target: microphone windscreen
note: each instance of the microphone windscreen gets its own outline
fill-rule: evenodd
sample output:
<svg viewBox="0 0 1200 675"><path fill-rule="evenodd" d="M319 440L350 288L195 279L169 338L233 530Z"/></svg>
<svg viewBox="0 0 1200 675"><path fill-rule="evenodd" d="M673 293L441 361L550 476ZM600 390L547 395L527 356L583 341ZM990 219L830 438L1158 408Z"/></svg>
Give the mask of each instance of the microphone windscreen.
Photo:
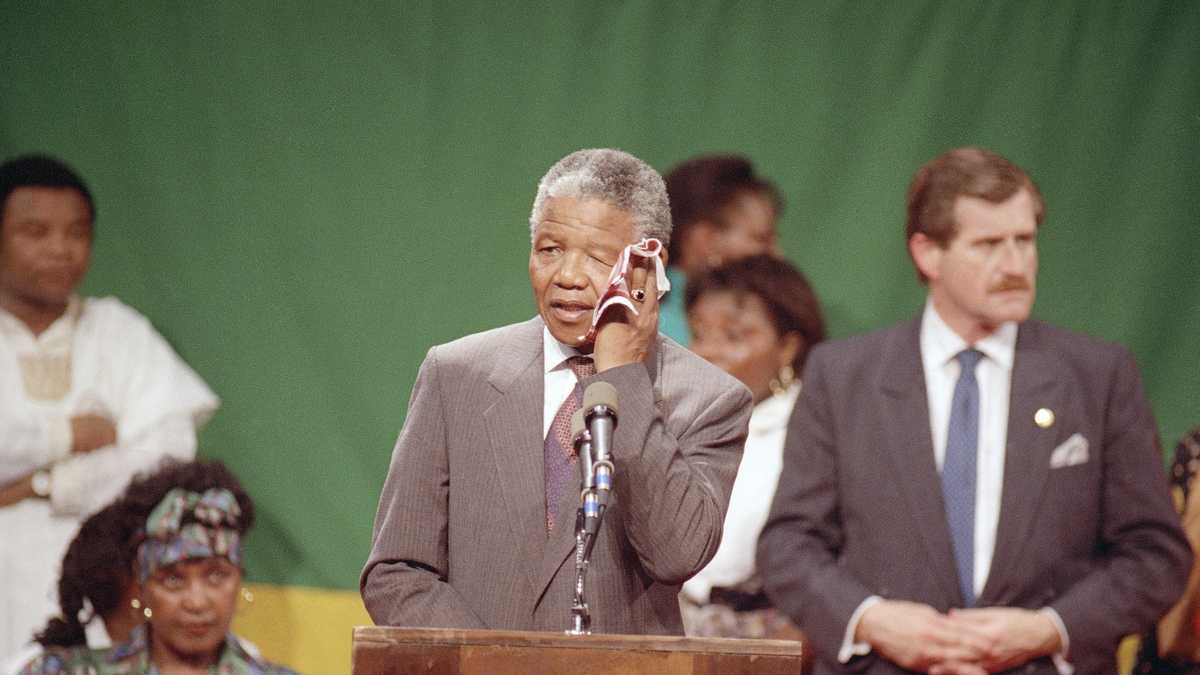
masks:
<svg viewBox="0 0 1200 675"><path fill-rule="evenodd" d="M585 418L583 409L579 409L572 415L571 422L571 427L570 438L574 441L585 428Z"/></svg>
<svg viewBox="0 0 1200 675"><path fill-rule="evenodd" d="M585 389L583 397L583 410L590 410L599 405L607 406L615 415L618 411L617 400L617 392L614 386L607 382L601 381L597 381L592 383Z"/></svg>

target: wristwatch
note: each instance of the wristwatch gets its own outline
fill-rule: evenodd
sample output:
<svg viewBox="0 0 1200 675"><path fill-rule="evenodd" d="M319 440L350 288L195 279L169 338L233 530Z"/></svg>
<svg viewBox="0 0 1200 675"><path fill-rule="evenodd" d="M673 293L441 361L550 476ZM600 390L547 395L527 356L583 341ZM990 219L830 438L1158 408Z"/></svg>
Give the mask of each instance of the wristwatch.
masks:
<svg viewBox="0 0 1200 675"><path fill-rule="evenodd" d="M42 469L35 472L31 477L31 486L35 495L40 498L49 498L51 491L51 473L47 470Z"/></svg>

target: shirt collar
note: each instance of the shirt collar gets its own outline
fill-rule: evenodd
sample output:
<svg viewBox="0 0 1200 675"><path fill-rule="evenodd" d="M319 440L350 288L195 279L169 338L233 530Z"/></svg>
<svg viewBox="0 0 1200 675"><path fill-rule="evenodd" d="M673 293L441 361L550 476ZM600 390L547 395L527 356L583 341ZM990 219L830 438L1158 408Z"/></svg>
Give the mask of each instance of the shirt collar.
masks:
<svg viewBox="0 0 1200 675"><path fill-rule="evenodd" d="M0 308L0 334L24 335L37 342L43 342L53 339L61 334L69 337L82 310L82 301L78 295L73 294L69 297L66 309L40 336L34 336L27 325L21 320L7 310Z"/></svg>
<svg viewBox="0 0 1200 675"><path fill-rule="evenodd" d="M926 302L920 329L920 342L922 353L934 365L941 367L955 357L959 352L968 347L973 347L1007 370L1012 368L1018 329L1018 323L1011 321L1002 323L994 332L972 345L968 345L965 340L950 328L939 315L930 299Z"/></svg>
<svg viewBox="0 0 1200 675"><path fill-rule="evenodd" d="M801 383L797 380L790 385L783 393L770 396L757 404L753 408L749 425L752 432L763 432L785 427L790 417L801 389Z"/></svg>
<svg viewBox="0 0 1200 675"><path fill-rule="evenodd" d="M543 326L543 359L544 373L548 373L561 367L567 359L580 354L577 349L559 342L552 336L547 327Z"/></svg>
<svg viewBox="0 0 1200 675"><path fill-rule="evenodd" d="M681 297L685 294L686 274L678 266L671 266L666 268L665 273L671 285L671 289Z"/></svg>

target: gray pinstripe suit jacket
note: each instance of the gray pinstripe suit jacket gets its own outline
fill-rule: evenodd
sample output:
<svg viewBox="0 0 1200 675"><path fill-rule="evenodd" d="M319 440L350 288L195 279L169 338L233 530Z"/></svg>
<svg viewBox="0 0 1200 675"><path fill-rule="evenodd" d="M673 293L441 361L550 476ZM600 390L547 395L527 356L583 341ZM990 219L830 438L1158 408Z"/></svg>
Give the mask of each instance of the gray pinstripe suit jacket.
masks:
<svg viewBox="0 0 1200 675"><path fill-rule="evenodd" d="M542 320L536 319L470 336L431 349L417 376L405 424L397 442L375 520L373 546L360 579L363 601L378 625L541 630L561 631L568 627L574 580L573 527L579 492L567 489L555 515L558 526L549 539L545 530L542 418L543 413ZM615 493L592 556L588 584L594 631L606 633L682 633L676 594L680 583L703 567L716 551L730 492L746 436L751 399L744 385L661 335L646 362L615 368L588 379L609 381L619 391L620 417L614 437Z"/></svg>

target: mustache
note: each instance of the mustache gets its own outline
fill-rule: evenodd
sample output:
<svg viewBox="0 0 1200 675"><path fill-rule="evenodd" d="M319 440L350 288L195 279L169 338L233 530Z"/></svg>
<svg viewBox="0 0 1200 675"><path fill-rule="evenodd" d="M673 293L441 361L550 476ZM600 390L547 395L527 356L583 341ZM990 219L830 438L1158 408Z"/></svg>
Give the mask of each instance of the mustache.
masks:
<svg viewBox="0 0 1200 675"><path fill-rule="evenodd" d="M999 282L988 289L990 293L1011 291L1032 290L1032 285L1024 276L1016 275L1005 275Z"/></svg>

